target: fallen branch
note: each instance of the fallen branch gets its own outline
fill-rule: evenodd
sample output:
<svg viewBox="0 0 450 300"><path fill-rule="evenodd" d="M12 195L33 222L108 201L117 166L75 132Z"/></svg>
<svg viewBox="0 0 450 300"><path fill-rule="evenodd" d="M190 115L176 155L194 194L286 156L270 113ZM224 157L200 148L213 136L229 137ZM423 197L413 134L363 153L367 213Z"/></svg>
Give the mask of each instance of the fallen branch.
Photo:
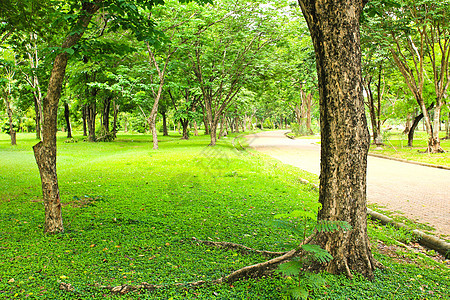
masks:
<svg viewBox="0 0 450 300"><path fill-rule="evenodd" d="M224 242L220 242L204 241L193 238L194 241L208 245L221 248L237 250L246 253L253 252L272 257L278 254L280 255L264 262L244 267L231 273L230 274L211 281L200 281L185 283L177 283L165 285L155 285L144 282L138 285L127 285L127 284L116 286L96 284L92 286L102 289L106 289L115 294L124 294L139 290L145 290L152 291L163 288L170 287L196 287L209 284L215 284L226 283L230 284L238 280L243 279L260 277L264 275L268 275L271 272L280 264L296 256L301 255L302 250L301 247L310 242L315 235L314 233L302 242L298 247L287 252L274 252L254 249L239 244ZM59 288L66 291L71 292L75 291L74 287L70 284L61 282Z"/></svg>

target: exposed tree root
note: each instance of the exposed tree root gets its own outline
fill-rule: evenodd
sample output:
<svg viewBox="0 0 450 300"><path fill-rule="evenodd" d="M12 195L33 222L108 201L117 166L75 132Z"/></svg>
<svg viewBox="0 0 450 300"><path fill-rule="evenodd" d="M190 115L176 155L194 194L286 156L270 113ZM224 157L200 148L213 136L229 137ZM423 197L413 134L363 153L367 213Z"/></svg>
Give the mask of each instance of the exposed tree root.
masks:
<svg viewBox="0 0 450 300"><path fill-rule="evenodd" d="M235 250L241 252L242 254L257 253L262 255L266 257L275 257L280 256L285 254L287 252L275 252L255 249L239 244L227 242L219 242L200 240L194 237L191 239L199 244L204 244L209 246L213 246L219 248L231 250Z"/></svg>
<svg viewBox="0 0 450 300"><path fill-rule="evenodd" d="M116 286L95 284L93 287L109 290L112 294L124 294L139 290L147 290L152 291L163 288L170 287L194 287L206 285L225 283L230 284L241 279L261 277L261 276L270 274L279 264L289 260L295 256L301 255L302 250L301 246L310 242L315 234L313 234L305 240L295 249L285 252L274 252L254 249L239 244L224 242L220 242L204 241L193 238L197 243L201 243L212 246L227 249L237 250L244 253L248 253L252 252L259 253L265 256L275 257L264 262L244 267L227 275L211 281L200 281L185 283L177 283L165 285L155 285L144 282L137 285L127 285L127 284ZM75 291L74 287L70 284L61 282L59 288L66 291L71 292Z"/></svg>

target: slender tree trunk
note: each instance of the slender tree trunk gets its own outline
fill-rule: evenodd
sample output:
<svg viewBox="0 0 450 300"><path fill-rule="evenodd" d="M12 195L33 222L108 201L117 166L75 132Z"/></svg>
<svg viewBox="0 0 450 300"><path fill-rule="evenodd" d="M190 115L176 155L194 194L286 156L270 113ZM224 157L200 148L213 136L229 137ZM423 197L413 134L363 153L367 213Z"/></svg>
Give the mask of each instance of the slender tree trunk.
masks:
<svg viewBox="0 0 450 300"><path fill-rule="evenodd" d="M104 129L105 133L109 133L110 132L109 123L110 109L112 97L106 97L103 102L102 119L102 128Z"/></svg>
<svg viewBox="0 0 450 300"><path fill-rule="evenodd" d="M370 139L365 116L361 71L361 56L359 26L359 19L363 6L362 0L325 0L321 1L309 0L299 0L304 15L309 27L314 45L316 57L320 97L321 135L321 166L319 200L322 206L318 214L318 220L336 220L347 221L353 228L348 231L339 231L331 233L319 233L315 241L334 256L332 261L321 266L331 273L344 273L351 277L350 269L372 279L375 263L370 249L367 231L366 196L366 180L367 158Z"/></svg>
<svg viewBox="0 0 450 300"><path fill-rule="evenodd" d="M235 133L239 133L239 117L236 116L234 119L235 127Z"/></svg>
<svg viewBox="0 0 450 300"><path fill-rule="evenodd" d="M405 130L404 128L403 134L408 134L410 130L411 126L412 115L413 114L409 113L407 115L405 126Z"/></svg>
<svg viewBox="0 0 450 300"><path fill-rule="evenodd" d="M306 99L306 123L307 133L310 135L314 135L311 124L311 117L312 101L312 97L313 97L312 93L308 93Z"/></svg>
<svg viewBox="0 0 450 300"><path fill-rule="evenodd" d="M205 109L203 105L202 107L203 113L203 121L205 129L205 135L209 135L210 133L209 129L209 125L207 115L207 113L205 113Z"/></svg>
<svg viewBox="0 0 450 300"><path fill-rule="evenodd" d="M416 128L420 121L423 117L423 113L421 113L415 117L413 122L408 133L408 147L413 147L413 143L414 133Z"/></svg>
<svg viewBox="0 0 450 300"><path fill-rule="evenodd" d="M91 103L86 106L87 112L87 116L86 114L87 120L86 118L87 123L88 133L88 141L91 142L95 142L96 140L96 135L95 131L96 127L95 125L96 115L96 103Z"/></svg>
<svg viewBox="0 0 450 300"><path fill-rule="evenodd" d="M82 106L82 115L83 131L83 136L87 136L87 106L88 105L84 104Z"/></svg>
<svg viewBox="0 0 450 300"><path fill-rule="evenodd" d="M161 112L163 120L163 136L168 136L167 119L166 111L162 111L164 112Z"/></svg>
<svg viewBox="0 0 450 300"><path fill-rule="evenodd" d="M194 136L198 136L199 135L198 132L198 126L197 121L194 120L193 122L194 130Z"/></svg>
<svg viewBox="0 0 450 300"><path fill-rule="evenodd" d="M69 112L70 114L69 107L68 103L64 103L64 114L67 130L67 138L72 138L72 130L70 122L70 117Z"/></svg>
<svg viewBox="0 0 450 300"><path fill-rule="evenodd" d="M439 136L440 124L441 114L442 102L438 100L437 99L436 104L434 110L432 130L432 135L428 143L428 152L431 153L444 153L444 151L440 145L440 140Z"/></svg>
<svg viewBox="0 0 450 300"><path fill-rule="evenodd" d="M36 139L40 140L41 138L41 114L38 103L38 100L35 94L34 99L34 105L36 117L35 119L36 129Z"/></svg>
<svg viewBox="0 0 450 300"><path fill-rule="evenodd" d="M217 141L217 122L212 122L209 129L210 131L210 138L211 138L209 146L215 146Z"/></svg>
<svg viewBox="0 0 450 300"><path fill-rule="evenodd" d="M114 138L116 138L117 134L117 122L118 116L120 105L116 104L114 100L113 103L113 130L112 130Z"/></svg>
<svg viewBox="0 0 450 300"><path fill-rule="evenodd" d="M189 123L188 119L181 119L180 121L182 125L183 134L182 135L182 139L187 140L189 139L188 127Z"/></svg>
<svg viewBox="0 0 450 300"><path fill-rule="evenodd" d="M225 126L225 115L223 114L221 119L219 135L218 136L219 139L224 136Z"/></svg>
<svg viewBox="0 0 450 300"><path fill-rule="evenodd" d="M366 90L368 99L367 102L369 109L370 120L371 122L372 128L373 144L377 144L378 138L379 140L378 134L378 130L375 107L373 93L372 94L371 83L371 79L368 79L367 83L366 84Z"/></svg>
<svg viewBox="0 0 450 300"><path fill-rule="evenodd" d="M42 141L37 144L33 147L36 161L39 169L42 185L45 214L45 219L44 232L49 233L54 233L63 232L63 225L56 167L56 154L57 112L61 91L69 54L65 51L58 54L55 59L49 80L47 94L43 102L43 124ZM99 8L98 4L84 2L82 6L82 11L75 27L79 28L78 31L67 36L61 47L63 49L70 48L76 44L83 34L89 23L93 15Z"/></svg>
<svg viewBox="0 0 450 300"><path fill-rule="evenodd" d="M10 127L9 132L11 140L11 145L17 145L16 136L16 132L13 125L13 118L11 106L9 99L10 93L9 91L5 93L5 102L8 118L9 123Z"/></svg>

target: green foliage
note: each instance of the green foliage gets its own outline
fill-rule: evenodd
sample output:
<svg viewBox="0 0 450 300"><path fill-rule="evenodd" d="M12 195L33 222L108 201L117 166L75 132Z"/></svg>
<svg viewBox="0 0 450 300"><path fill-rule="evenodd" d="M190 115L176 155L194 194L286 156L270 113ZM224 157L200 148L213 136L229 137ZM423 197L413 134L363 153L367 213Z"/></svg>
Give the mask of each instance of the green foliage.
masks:
<svg viewBox="0 0 450 300"><path fill-rule="evenodd" d="M102 128L97 132L96 133L96 141L101 142L110 142L114 141L116 137L114 133L110 131L108 132L107 132Z"/></svg>
<svg viewBox="0 0 450 300"><path fill-rule="evenodd" d="M344 221L332 221L320 220L319 222L318 220L316 227L317 231L322 232L332 232L342 230L342 231L346 231L351 230L351 226L348 222Z"/></svg>
<svg viewBox="0 0 450 300"><path fill-rule="evenodd" d="M293 123L290 123L290 127L292 132L293 132L295 136L304 136L309 135L309 133L306 127L307 126L303 124L299 125L298 123L291 122Z"/></svg>
<svg viewBox="0 0 450 300"><path fill-rule="evenodd" d="M6 118L5 118L2 123L2 124L0 128L1 132L3 132L9 135L10 133L10 124L8 119ZM19 126L17 121L16 120L12 120L14 121L12 122L14 131L18 132L17 131L19 130Z"/></svg>
<svg viewBox="0 0 450 300"><path fill-rule="evenodd" d="M304 266L313 261L323 264L330 262L333 258L329 252L317 245L308 243L301 245L303 256L282 264L278 267L278 271L285 276L298 276L298 286L292 288L286 289L286 293L295 299L307 299L309 294L309 289L318 287L324 283L323 278L319 275L303 270ZM320 205L316 205L316 210L295 210L288 214L279 214L274 217L277 218L288 219L290 222L279 220L274 224L279 228L284 228L289 230L298 236L305 239L308 228L307 221L315 221L314 232L332 232L342 230L346 231L352 228L348 222L342 221L332 221L322 220L316 221L316 217L315 212L319 209ZM302 230L291 220L300 219L303 226Z"/></svg>

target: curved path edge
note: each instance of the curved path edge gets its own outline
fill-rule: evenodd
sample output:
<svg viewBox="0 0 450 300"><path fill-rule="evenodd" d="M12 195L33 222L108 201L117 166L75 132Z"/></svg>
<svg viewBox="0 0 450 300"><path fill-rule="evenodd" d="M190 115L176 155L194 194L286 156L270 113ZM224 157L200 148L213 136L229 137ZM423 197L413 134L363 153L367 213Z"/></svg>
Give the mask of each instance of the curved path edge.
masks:
<svg viewBox="0 0 450 300"><path fill-rule="evenodd" d="M398 158L384 155L380 154L372 153L369 152L368 155L375 157L392 160L407 163L424 166L431 167L435 168L442 169L450 170L450 168L449 166L439 165L432 164L414 161Z"/></svg>
<svg viewBox="0 0 450 300"><path fill-rule="evenodd" d="M426 163L409 160L389 156L375 153L370 153L369 151L368 155L379 158L387 159L402 162L407 163L424 166L431 167L435 168L442 169L450 170L450 166L440 165ZM289 135L287 134L291 132L287 132L283 134L290 139L295 139L297 138Z"/></svg>

